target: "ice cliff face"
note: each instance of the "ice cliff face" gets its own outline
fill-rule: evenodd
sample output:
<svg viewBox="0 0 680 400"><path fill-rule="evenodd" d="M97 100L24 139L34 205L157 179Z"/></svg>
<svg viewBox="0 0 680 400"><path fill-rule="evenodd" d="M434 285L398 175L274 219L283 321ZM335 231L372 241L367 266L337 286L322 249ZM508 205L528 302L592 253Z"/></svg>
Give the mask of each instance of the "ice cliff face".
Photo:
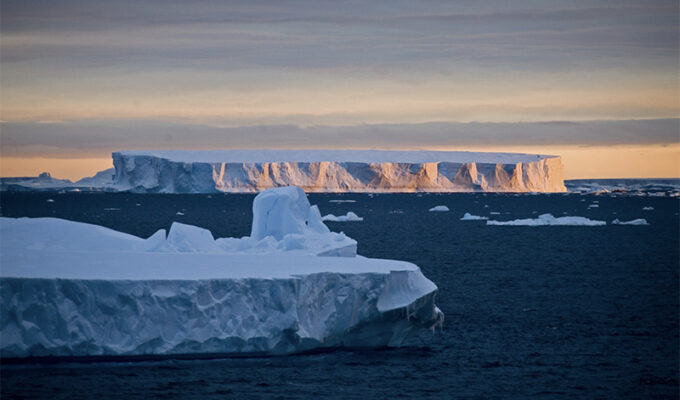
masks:
<svg viewBox="0 0 680 400"><path fill-rule="evenodd" d="M311 206L301 188L274 188L257 195L253 207L254 216L251 237L214 239L209 230L174 222L168 234L162 229L146 240L99 226L51 218L0 218L0 342L0 357L126 355L208 353L233 353L284 354L330 347L366 347L397 346L420 329L440 326L444 316L434 303L437 287L423 275L417 266L402 261L371 259L356 255L356 241L331 231L322 223L318 208Z"/></svg>
<svg viewBox="0 0 680 400"><path fill-rule="evenodd" d="M458 192L478 191L501 192L565 192L560 157L522 154L418 151L337 151L319 150L297 151L258 151L234 150L230 151L195 151L191 152L173 151L128 151L112 153L115 170L114 183L118 189L139 192L185 193L226 192L258 192L268 188L295 185L307 192Z"/></svg>

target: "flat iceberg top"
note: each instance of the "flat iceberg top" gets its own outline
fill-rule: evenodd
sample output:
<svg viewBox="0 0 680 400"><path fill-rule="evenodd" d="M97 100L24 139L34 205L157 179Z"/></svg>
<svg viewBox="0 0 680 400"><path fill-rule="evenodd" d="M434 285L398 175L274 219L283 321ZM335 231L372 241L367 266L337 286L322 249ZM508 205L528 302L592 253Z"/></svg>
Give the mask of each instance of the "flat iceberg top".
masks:
<svg viewBox="0 0 680 400"><path fill-rule="evenodd" d="M402 261L365 258L360 256L352 257L323 257L307 255L280 253L276 254L226 254L204 253L170 253L103 251L94 252L49 250L35 251L20 251L2 246L0 277L7 278L77 279L86 280L197 280L242 279L254 278L263 279L284 279L326 272L348 274L372 273L381 274L388 274L392 271L420 271L416 265Z"/></svg>
<svg viewBox="0 0 680 400"><path fill-rule="evenodd" d="M513 153L502 153L451 151L394 151L372 150L240 150L189 151L169 150L146 150L124 151L117 152L125 156L149 156L166 159L177 162L232 163L296 162L329 162L388 163L434 163L432 162L514 164L524 162L532 162L547 158L556 157L551 155L544 155Z"/></svg>

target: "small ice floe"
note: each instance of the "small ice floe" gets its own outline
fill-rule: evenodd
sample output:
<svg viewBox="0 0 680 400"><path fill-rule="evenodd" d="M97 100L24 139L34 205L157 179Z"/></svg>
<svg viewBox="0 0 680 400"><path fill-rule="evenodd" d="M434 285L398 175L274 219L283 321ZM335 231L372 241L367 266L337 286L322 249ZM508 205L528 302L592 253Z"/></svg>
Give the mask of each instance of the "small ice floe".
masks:
<svg viewBox="0 0 680 400"><path fill-rule="evenodd" d="M332 214L329 214L322 217L322 221L339 222L363 221L363 218L358 216L358 215L350 211L345 215L336 216Z"/></svg>
<svg viewBox="0 0 680 400"><path fill-rule="evenodd" d="M334 200L329 200L330 203L354 203L357 201L355 200L349 200L332 199Z"/></svg>
<svg viewBox="0 0 680 400"><path fill-rule="evenodd" d="M184 216L185 214L183 212L179 211L175 214L179 216Z"/></svg>
<svg viewBox="0 0 680 400"><path fill-rule="evenodd" d="M142 205L140 203L136 203L135 206L138 207Z"/></svg>
<svg viewBox="0 0 680 400"><path fill-rule="evenodd" d="M519 219L508 221L500 221L490 220L486 222L487 225L508 226L566 226L570 225L577 226L601 226L606 225L606 221L592 220L584 217L576 216L568 216L555 218L552 214L542 214L537 218Z"/></svg>
<svg viewBox="0 0 680 400"><path fill-rule="evenodd" d="M500 212L496 212L492 211L488 213L491 215L499 215L501 214Z"/></svg>
<svg viewBox="0 0 680 400"><path fill-rule="evenodd" d="M489 206L488 205L484 205L484 208L489 208Z"/></svg>
<svg viewBox="0 0 680 400"><path fill-rule="evenodd" d="M647 219L640 218L639 219L635 219L630 221L621 221L618 219L613 220L610 224L617 225L649 225L649 223L645 220Z"/></svg>
<svg viewBox="0 0 680 400"><path fill-rule="evenodd" d="M402 210L393 210L389 211L389 214L402 214L405 212Z"/></svg>
<svg viewBox="0 0 680 400"><path fill-rule="evenodd" d="M651 206L646 206L642 208L642 210L646 211L650 211L655 209Z"/></svg>
<svg viewBox="0 0 680 400"><path fill-rule="evenodd" d="M430 212L445 212L450 211L448 207L444 205L439 205L429 209Z"/></svg>
<svg viewBox="0 0 680 400"><path fill-rule="evenodd" d="M473 215L469 213L465 213L462 218L459 219L463 221L483 220L488 220L488 218L486 217L481 216Z"/></svg>
<svg viewBox="0 0 680 400"><path fill-rule="evenodd" d="M119 208L104 208L105 211L118 211L121 209Z"/></svg>
<svg viewBox="0 0 680 400"><path fill-rule="evenodd" d="M46 202L51 203L55 202L54 201L54 200L50 198L51 199L47 199Z"/></svg>
<svg viewBox="0 0 680 400"><path fill-rule="evenodd" d="M588 205L588 209L595 208L599 208L599 204L597 204L593 203L593 204Z"/></svg>

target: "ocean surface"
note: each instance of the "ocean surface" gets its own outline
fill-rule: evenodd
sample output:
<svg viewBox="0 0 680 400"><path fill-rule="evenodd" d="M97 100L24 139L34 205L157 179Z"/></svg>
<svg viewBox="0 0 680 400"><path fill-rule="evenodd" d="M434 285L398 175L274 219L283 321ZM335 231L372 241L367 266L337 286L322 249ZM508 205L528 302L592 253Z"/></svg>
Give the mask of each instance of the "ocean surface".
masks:
<svg viewBox="0 0 680 400"><path fill-rule="evenodd" d="M161 360L137 362L78 362L2 364L0 382L2 398L275 398L286 399L309 398L390 399L395 398L536 399L677 399L679 395L679 197L623 196L613 192L599 195L587 194L520 195L504 194L313 194L308 197L325 214L341 215L351 210L365 219L361 222L326 223L333 231L342 231L359 242L359 254L370 257L401 259L416 263L439 288L437 303L447 317L442 332L425 331L403 348L366 351L345 350L295 356L201 360ZM1 192L0 214L10 217L56 217L97 224L144 237L177 221L209 228L215 237L244 236L250 233L252 195L172 195L108 193ZM534 218L541 214L581 216L608 222L600 227L570 226L537 227L487 226L484 221L459 221L465 212L498 220ZM645 217L649 226L610 225L613 219L626 221ZM450 212L427 212L436 205L448 205Z"/></svg>

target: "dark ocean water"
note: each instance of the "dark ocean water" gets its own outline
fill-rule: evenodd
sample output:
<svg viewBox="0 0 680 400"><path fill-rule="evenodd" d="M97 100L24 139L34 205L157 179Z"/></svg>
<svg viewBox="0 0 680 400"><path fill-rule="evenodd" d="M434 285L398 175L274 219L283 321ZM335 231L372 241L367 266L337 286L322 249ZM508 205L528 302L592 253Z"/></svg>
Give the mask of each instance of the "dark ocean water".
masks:
<svg viewBox="0 0 680 400"><path fill-rule="evenodd" d="M322 214L352 211L365 218L363 222L328 223L329 227L358 240L360 254L371 257L402 259L419 264L425 275L439 286L437 304L447 316L442 333L425 332L404 348L372 351L342 351L285 357L78 363L3 365L0 378L2 398L206 398L438 398L523 399L530 398L677 399L679 394L679 198L662 197L619 197L608 195L525 195L469 194L416 195L312 194L309 201L320 206ZM2 216L51 216L99 224L144 237L177 221L209 228L215 237L249 235L253 195L140 195L120 193L1 193L0 200ZM483 222L458 220L466 212L502 220L535 217L543 213L580 216L608 221L646 218L650 226L558 227L521 227L487 226ZM450 213L427 212L434 205L448 205ZM357 200L352 203L328 202L334 199ZM599 208L587 208L596 200Z"/></svg>

